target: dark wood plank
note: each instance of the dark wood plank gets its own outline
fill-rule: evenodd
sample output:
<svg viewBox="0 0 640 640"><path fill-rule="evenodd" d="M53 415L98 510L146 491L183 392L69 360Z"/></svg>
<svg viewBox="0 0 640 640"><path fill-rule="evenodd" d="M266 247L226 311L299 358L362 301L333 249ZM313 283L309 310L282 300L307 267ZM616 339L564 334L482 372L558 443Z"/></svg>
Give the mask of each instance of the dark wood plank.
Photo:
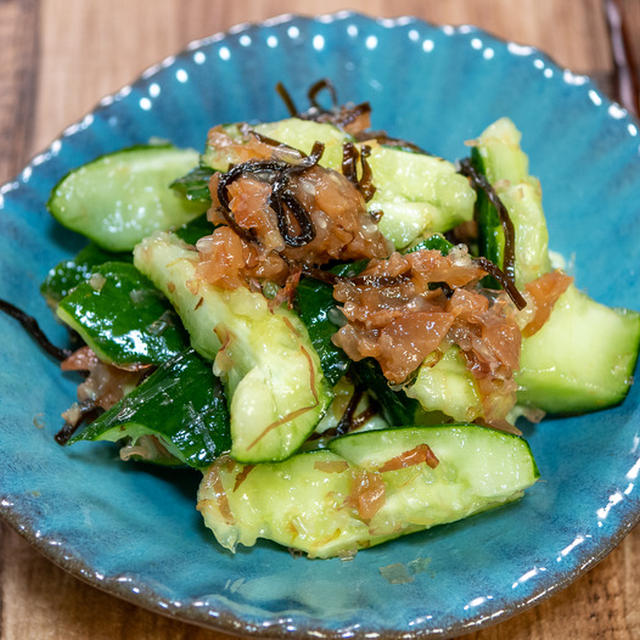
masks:
<svg viewBox="0 0 640 640"><path fill-rule="evenodd" d="M640 68L640 2L637 0L622 0L621 5L625 23L630 36L629 41L631 48L631 54L637 68Z"/></svg>
<svg viewBox="0 0 640 640"><path fill-rule="evenodd" d="M43 0L42 15L42 57L35 131L32 152L42 149L64 126L77 119L93 107L99 97L131 81L141 70L166 56L181 49L188 41L206 36L245 21L257 21L292 10L292 4L283 0L248 0L244 2L212 2L208 0L192 0L187 4L172 0L137 1L111 0L107 3L97 0ZM559 63L579 72L610 69L611 61L605 25L599 0L583 0L579 2L558 2L554 0L521 0L516 4L509 0L447 0L396 0L391 4L385 0L353 0L349 6L365 13L382 16L415 15L435 23L476 24L506 39L533 45L551 53ZM312 15L344 9L344 0L298 0L293 7L296 13Z"/></svg>
<svg viewBox="0 0 640 640"><path fill-rule="evenodd" d="M22 167L33 147L33 122L35 110L37 86L39 43L39 0L4 0L0 6L0 183L12 176Z"/></svg>

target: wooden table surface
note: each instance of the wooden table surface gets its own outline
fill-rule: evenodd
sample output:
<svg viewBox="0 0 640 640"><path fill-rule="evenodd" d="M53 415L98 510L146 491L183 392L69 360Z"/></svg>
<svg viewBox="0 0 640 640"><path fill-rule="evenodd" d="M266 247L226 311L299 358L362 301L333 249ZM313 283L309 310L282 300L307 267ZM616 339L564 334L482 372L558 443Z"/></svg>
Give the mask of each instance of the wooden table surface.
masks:
<svg viewBox="0 0 640 640"><path fill-rule="evenodd" d="M287 11L314 15L346 8L339 0L250 0L233 2L229 0L0 0L0 183L15 175L32 155L46 146L64 127L91 109L100 97L131 81L145 67L183 48L187 42L227 28L236 23L261 20ZM49 563L7 526L2 526L0 540L1 640L50 639L108 639L157 640L183 638L199 640L224 640L227 636L155 615L89 587ZM436 23L472 23L505 38L540 47L564 66L578 72L592 72L606 91L612 88L613 59L601 0L394 0L351 0L348 6L373 15L415 15ZM562 592L504 623L469 636L482 640L546 640L570 638L631 640L640 638L640 528L636 528L600 565ZM636 59L640 59L640 0L625 0L623 6Z"/></svg>

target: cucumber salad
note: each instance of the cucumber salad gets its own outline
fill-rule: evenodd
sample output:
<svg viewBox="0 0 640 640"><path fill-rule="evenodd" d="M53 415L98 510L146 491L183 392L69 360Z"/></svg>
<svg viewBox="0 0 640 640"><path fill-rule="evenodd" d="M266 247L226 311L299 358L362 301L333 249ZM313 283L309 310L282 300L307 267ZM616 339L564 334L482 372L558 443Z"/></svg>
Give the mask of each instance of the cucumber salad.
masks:
<svg viewBox="0 0 640 640"><path fill-rule="evenodd" d="M209 130L203 154L165 144L139 146L110 153L70 172L54 187L47 208L62 225L90 239L80 254L53 267L40 289L58 318L70 328L74 349L47 348L61 359L61 370L83 372L76 402L63 414L64 425L55 440L66 447L86 440L117 442L121 460L194 468L203 474L196 505L220 545L232 551L265 538L313 557L351 557L357 550L517 500L539 477L537 465L515 422L603 409L622 402L631 383L640 341L640 313L605 307L577 289L572 278L551 260L540 183L530 173L515 124L503 117L468 142L471 156L453 163L371 127L369 103L338 105L331 82L322 80L310 88L311 108L300 113L281 84L278 88L291 116L278 122L221 124ZM324 109L316 98L324 90L333 97L333 107ZM28 326L30 319L5 302L2 307Z"/></svg>

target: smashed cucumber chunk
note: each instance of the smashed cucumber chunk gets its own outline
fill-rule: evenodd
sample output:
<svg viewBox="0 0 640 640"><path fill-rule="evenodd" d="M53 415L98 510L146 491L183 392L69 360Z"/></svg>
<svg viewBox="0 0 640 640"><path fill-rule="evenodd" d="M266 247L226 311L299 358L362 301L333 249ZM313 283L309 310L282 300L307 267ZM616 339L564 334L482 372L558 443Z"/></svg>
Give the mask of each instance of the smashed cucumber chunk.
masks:
<svg viewBox="0 0 640 640"><path fill-rule="evenodd" d="M50 270L40 288L41 293L49 305L55 309L57 303L70 293L73 288L90 278L94 268L107 262L132 262L133 258L131 253L115 253L104 250L94 243L90 243L73 258L62 261Z"/></svg>
<svg viewBox="0 0 640 640"><path fill-rule="evenodd" d="M56 313L63 322L79 333L85 342L103 362L124 365L158 364L167 361L185 348L186 340L179 320L167 300L139 270L131 264L118 262L108 262L93 269L90 277L76 286L57 306Z"/></svg>
<svg viewBox="0 0 640 640"><path fill-rule="evenodd" d="M380 209L384 214L379 224L380 231L393 243L396 249L404 248L421 236L434 232L445 232L464 222L472 219L476 195L465 177L457 173L455 166L444 159L424 154L403 151L383 146L374 141L363 142L371 147L371 153L368 159L373 175L373 184L377 187L373 199L367 204L370 210Z"/></svg>
<svg viewBox="0 0 640 640"><path fill-rule="evenodd" d="M367 145L371 150L368 162L372 171L372 182L377 187L373 198L367 205L369 211L385 213L379 223L379 230L399 249L407 246L425 234L432 232L445 232L461 223L472 219L476 196L467 179L457 173L454 165L443 159L379 144L375 139L355 144L360 147ZM280 121L256 125L254 129L259 133L309 154L316 140L325 143L325 151L318 164L340 172L342 163L342 145L355 139L334 125L293 118ZM243 161L226 150L208 146L201 159L202 165L221 171L227 171L230 165ZM226 125L225 132L240 142L243 136L236 125Z"/></svg>
<svg viewBox="0 0 640 640"><path fill-rule="evenodd" d="M549 319L537 333L523 341L520 368L515 377L519 385L517 396L519 404L535 407L554 414L570 414L596 410L617 404L625 398L631 384L640 345L640 314L626 309L613 309L597 303L571 285L557 301Z"/></svg>
<svg viewBox="0 0 640 640"><path fill-rule="evenodd" d="M222 386L212 373L211 366L189 347L163 364L137 387L116 404L71 438L67 444L73 444L80 441L125 441L127 445L125 449L127 458L164 463L168 465L183 464L197 468L207 467L221 454L230 449L229 418Z"/></svg>
<svg viewBox="0 0 640 640"><path fill-rule="evenodd" d="M415 378L405 389L406 396L417 399L425 411L439 411L457 421L471 422L484 415L484 410L480 393L473 375L466 365L460 349L455 345L450 347L442 354L435 352L429 355L421 365Z"/></svg>
<svg viewBox="0 0 640 640"><path fill-rule="evenodd" d="M252 546L258 538L266 538L288 547L301 550L313 557L350 556L358 550L410 533L457 520L520 498L524 490L535 482L539 474L528 445L521 438L475 425L447 425L435 427L409 427L359 433L335 439L329 443L330 450L319 450L297 454L284 462L246 466L225 458L219 459L206 471L198 492L198 509L221 545L233 551L239 545ZM424 449L426 444L436 458L434 469L423 458L410 455Z"/></svg>
<svg viewBox="0 0 640 640"><path fill-rule="evenodd" d="M515 266L516 286L521 287L551 270L548 252L548 232L542 206L542 193L539 181L528 174L528 159L520 147L521 134L510 119L502 118L489 126L475 142L472 151L472 160L477 170L484 174L505 206L515 228ZM480 254L485 256L498 266L503 267L504 249L504 235L497 211L481 191L478 196L478 238Z"/></svg>
<svg viewBox="0 0 640 640"><path fill-rule="evenodd" d="M629 390L640 344L640 314L629 310L609 308L596 302L570 285L566 292L556 301L549 319L537 333L523 340L519 370L515 376L519 386L517 395L518 403L556 414L581 413L605 408L621 402ZM486 128L473 147L473 163L489 180L508 211L515 229L515 254L516 284L521 287L551 270L548 248L548 232L541 202L540 184L528 174L528 158L520 148L521 135L511 120L503 118ZM482 193L479 197L479 241L481 252L498 265L502 265L504 236L495 211Z"/></svg>
<svg viewBox="0 0 640 640"><path fill-rule="evenodd" d="M198 278L196 273L197 253L172 234L158 233L146 239L134 249L134 263L169 299L180 316L190 336L192 345L203 357L214 360L214 373L223 380L230 406L232 446L231 454L235 459L245 462L286 459L296 451L312 431L326 410L332 395L305 327L296 314L283 307L270 310L265 296L242 287L230 291L215 287Z"/></svg>
<svg viewBox="0 0 640 640"><path fill-rule="evenodd" d="M105 155L70 172L54 188L48 203L49 212L63 225L86 236L104 249L115 252L131 250L142 239L157 230L168 230L182 225L200 214L207 208L207 204L200 201L190 201L168 186L198 164L198 154L193 150L176 148L169 145L150 145L133 147Z"/></svg>

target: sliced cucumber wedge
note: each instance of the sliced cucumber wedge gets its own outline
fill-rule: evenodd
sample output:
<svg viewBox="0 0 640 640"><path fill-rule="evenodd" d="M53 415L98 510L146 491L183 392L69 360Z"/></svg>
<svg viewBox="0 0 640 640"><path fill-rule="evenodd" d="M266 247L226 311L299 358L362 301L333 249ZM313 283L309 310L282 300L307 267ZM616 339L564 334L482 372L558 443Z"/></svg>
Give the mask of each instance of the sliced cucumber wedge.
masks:
<svg viewBox="0 0 640 640"><path fill-rule="evenodd" d="M425 411L439 411L457 421L470 422L485 415L481 397L474 376L467 367L459 348L451 345L442 355L435 352L428 356L420 367L417 376L405 389L406 395L417 400Z"/></svg>
<svg viewBox="0 0 640 640"><path fill-rule="evenodd" d="M251 546L261 537L306 552L311 558L350 555L356 551L402 535L460 519L519 498L536 480L539 474L527 443L520 438L474 425L453 425L434 427L416 427L364 432L331 440L330 449L299 454L281 463L246 466L222 458L206 471L198 493L198 509L222 546L234 551L238 544ZM430 461L434 468L418 453L428 448L434 456Z"/></svg>
<svg viewBox="0 0 640 640"><path fill-rule="evenodd" d="M161 445L148 448L154 457L150 460L167 464L184 464L198 468L206 467L230 447L229 418L222 386L212 373L211 366L191 349L187 349L162 365L148 378L115 405L70 439L69 445L83 440L94 441L126 441L128 457L147 461L146 449L141 444L150 437ZM164 452L164 456L157 455Z"/></svg>
<svg viewBox="0 0 640 640"><path fill-rule="evenodd" d="M515 375L520 388L517 395L519 404L539 408L554 414L570 414L598 410L618 403L627 395L637 358L640 339L640 314L624 309L612 309L594 301L571 285L556 302L549 319L537 333L523 340L519 372ZM473 150L474 165L489 179L508 211L515 229L515 252L516 284L521 287L551 270L548 248L548 231L542 207L540 186L537 180L528 175L528 158L520 148L520 133L509 119L502 118L487 128L478 139ZM497 214L484 195L479 195L479 242L481 252L497 264L502 266L504 238Z"/></svg>
<svg viewBox="0 0 640 640"><path fill-rule="evenodd" d="M516 283L519 288L551 270L548 252L548 231L542 207L542 191L538 180L528 174L528 159L520 147L521 134L510 119L502 118L489 126L475 142L472 152L472 159L477 169L485 175L506 207L515 229L515 256ZM504 235L497 212L484 193L478 195L478 225L480 254L487 257L498 266L503 267Z"/></svg>
<svg viewBox="0 0 640 640"><path fill-rule="evenodd" d="M66 324L77 332L103 362L121 365L144 364L159 364L172 358L188 345L179 319L166 299L141 272L130 263L108 262L95 268L89 278L75 287L57 306L57 315Z"/></svg>
<svg viewBox="0 0 640 640"><path fill-rule="evenodd" d="M203 212L208 206L199 201L190 201L168 186L198 164L198 153L189 149L179 149L168 145L162 146L151 145L134 147L105 155L70 172L54 188L48 204L49 211L61 224L88 237L101 247L113 252L130 250L143 238L157 230L168 230L182 225Z"/></svg>
<svg viewBox="0 0 640 640"><path fill-rule="evenodd" d="M243 287L230 291L213 287L196 276L197 253L172 234L158 233L144 240L134 251L134 262L167 296L177 311L190 335L192 346L206 358L214 360L214 373L222 378L230 405L232 445L231 456L244 462L254 462L285 459L294 453L312 431L328 406L332 394L321 369L318 357L304 326L296 314L283 307L271 310L265 297Z"/></svg>
<svg viewBox="0 0 640 640"><path fill-rule="evenodd" d="M107 262L132 262L133 258L131 253L115 253L104 250L94 243L88 243L74 258L62 261L49 271L45 280L39 289L49 305L53 308L80 283L86 281L91 275L94 268Z"/></svg>
<svg viewBox="0 0 640 640"><path fill-rule="evenodd" d="M628 392L636 363L640 341L640 314L631 310L609 308L594 301L571 285L558 300L548 321L537 333L523 341L520 370L516 376L519 386L518 403L535 407L554 414L580 413L604 408L621 402Z"/></svg>
<svg viewBox="0 0 640 640"><path fill-rule="evenodd" d="M471 220L476 197L466 178L458 174L453 164L443 159L425 154L405 151L398 148L381 145L375 139L356 144L361 147L366 144L370 149L369 162L376 191L373 198L367 205L370 212L384 211L379 225L380 231L399 249L405 247L427 233L444 232L465 221ZM259 133L309 154L316 140L324 143L325 149L319 165L340 172L342 163L342 144L354 140L351 136L333 125L294 118L256 125L254 129ZM230 165L242 160L225 147L219 148L208 145L201 159L202 166L226 172ZM241 143L243 136L236 125L226 125L223 130L233 139Z"/></svg>

